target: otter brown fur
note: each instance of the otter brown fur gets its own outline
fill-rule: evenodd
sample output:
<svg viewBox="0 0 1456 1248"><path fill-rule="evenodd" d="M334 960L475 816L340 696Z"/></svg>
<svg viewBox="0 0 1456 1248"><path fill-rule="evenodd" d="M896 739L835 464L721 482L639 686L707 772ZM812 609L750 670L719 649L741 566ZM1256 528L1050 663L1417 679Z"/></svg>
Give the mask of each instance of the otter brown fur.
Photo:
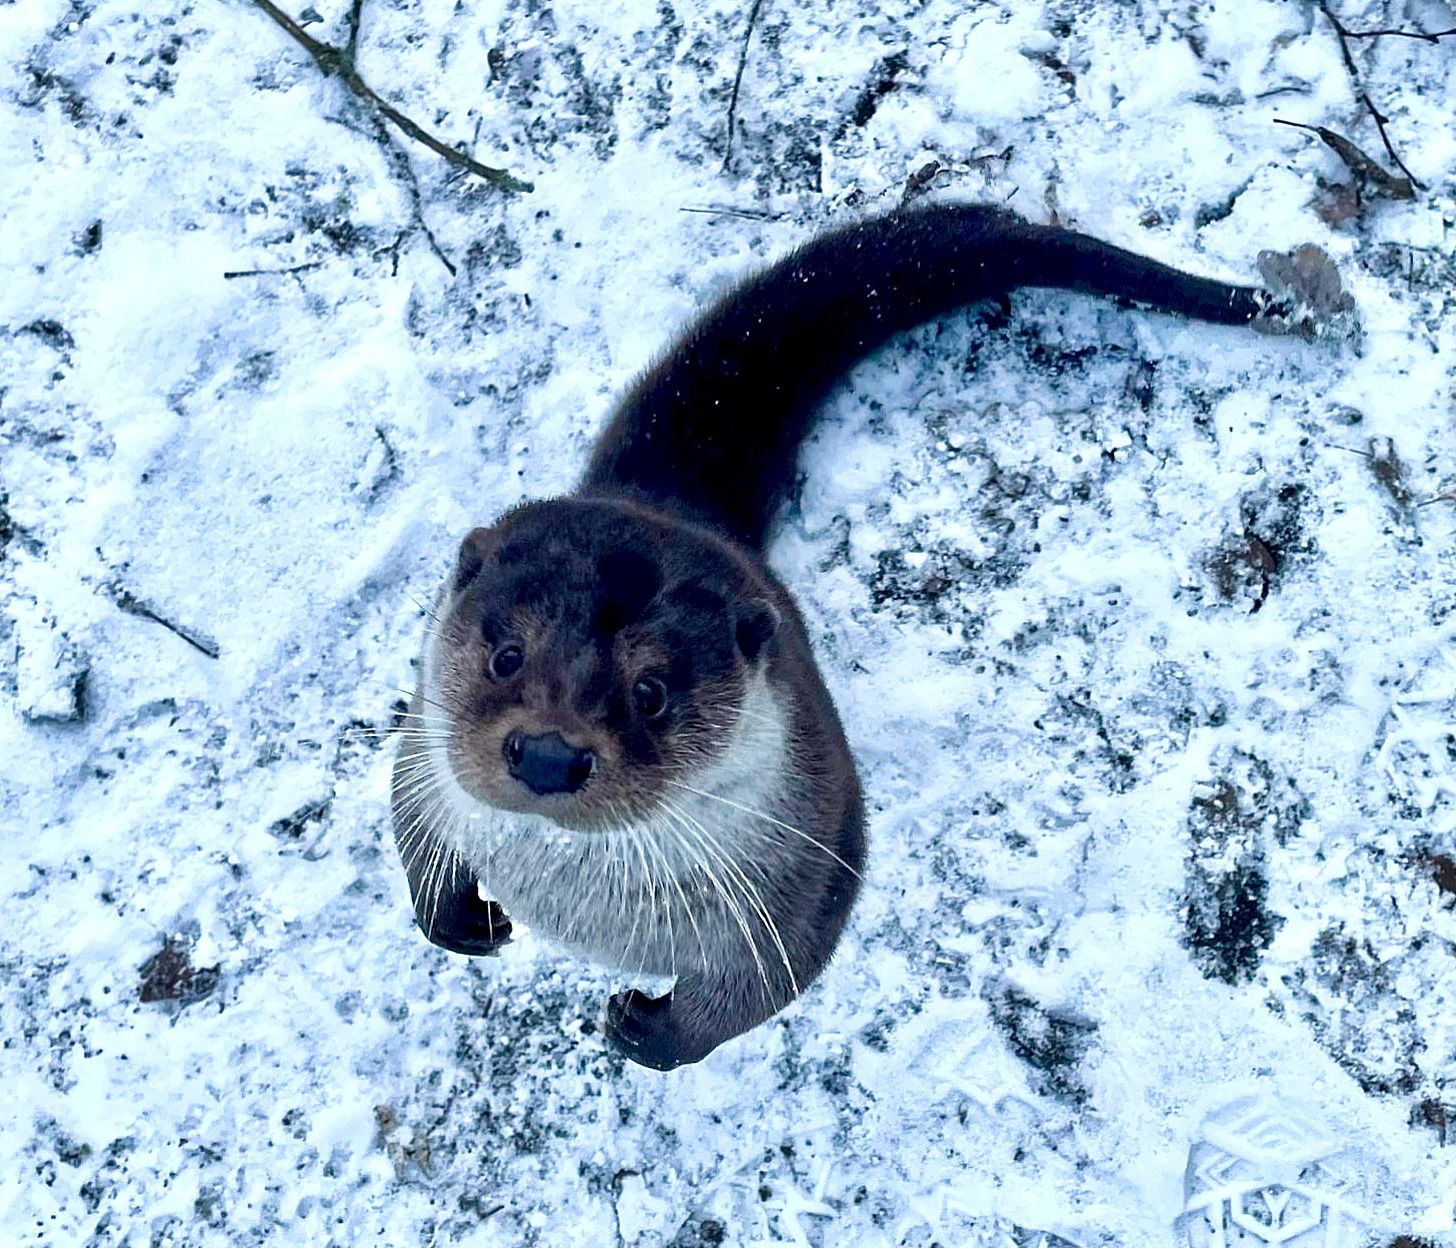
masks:
<svg viewBox="0 0 1456 1248"><path fill-rule="evenodd" d="M421 929L439 945L468 954L492 952L510 936L510 913L591 959L675 980L661 998L630 990L608 1003L607 1038L633 1060L662 1070L696 1060L780 1010L819 974L834 950L858 889L866 854L861 785L792 597L764 563L764 547L817 402L848 366L899 331L969 303L1031 284L1091 291L1206 320L1247 324L1265 309L1263 292L1194 277L1079 234L1030 224L999 209L944 203L871 218L818 238L746 282L704 314L629 392L600 438L579 489L566 497L525 504L464 539L424 651L420 682L394 776L394 822Z"/></svg>

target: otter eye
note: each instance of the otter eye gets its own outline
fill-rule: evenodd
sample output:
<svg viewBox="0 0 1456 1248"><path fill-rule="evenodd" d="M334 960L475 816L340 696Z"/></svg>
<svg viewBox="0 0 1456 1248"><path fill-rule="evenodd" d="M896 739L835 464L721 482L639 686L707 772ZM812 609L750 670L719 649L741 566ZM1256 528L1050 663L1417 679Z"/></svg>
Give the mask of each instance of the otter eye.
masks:
<svg viewBox="0 0 1456 1248"><path fill-rule="evenodd" d="M644 677L635 683L632 690L633 699L640 713L647 719L651 720L659 718L666 711L668 699L667 689L661 680L655 677Z"/></svg>
<svg viewBox="0 0 1456 1248"><path fill-rule="evenodd" d="M497 679L508 679L519 671L523 664L524 658L521 648L515 645L508 645L496 650L492 655L490 661L490 673Z"/></svg>

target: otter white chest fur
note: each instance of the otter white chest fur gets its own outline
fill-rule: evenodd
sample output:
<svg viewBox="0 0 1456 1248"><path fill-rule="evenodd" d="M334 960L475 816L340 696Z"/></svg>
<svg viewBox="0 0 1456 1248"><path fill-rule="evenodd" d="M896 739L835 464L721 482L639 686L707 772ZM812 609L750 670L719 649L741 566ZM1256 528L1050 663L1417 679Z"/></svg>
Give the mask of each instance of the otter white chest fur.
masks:
<svg viewBox="0 0 1456 1248"><path fill-rule="evenodd" d="M1264 314L1265 293L1197 278L1076 233L1032 225L996 208L945 203L891 213L822 236L751 279L706 312L629 392L600 438L579 489L567 497L525 504L466 537L440 601L393 780L394 823L420 926L435 943L464 954L491 953L510 936L508 912L592 959L675 979L666 996L620 993L608 1005L607 1038L633 1060L662 1070L695 1060L774 1014L816 978L833 952L857 894L866 851L860 782L792 598L764 564L763 548L817 402L850 365L898 332L966 304L1028 285L1078 289L1210 321L1244 325Z"/></svg>

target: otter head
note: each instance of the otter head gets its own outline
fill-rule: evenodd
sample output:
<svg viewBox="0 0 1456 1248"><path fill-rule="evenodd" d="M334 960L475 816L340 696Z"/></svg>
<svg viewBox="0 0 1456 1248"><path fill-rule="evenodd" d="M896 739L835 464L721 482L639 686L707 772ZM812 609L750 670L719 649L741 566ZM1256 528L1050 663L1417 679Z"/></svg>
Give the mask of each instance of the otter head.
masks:
<svg viewBox="0 0 1456 1248"><path fill-rule="evenodd" d="M439 630L427 659L424 692L432 713L449 718L447 760L455 778L470 797L499 810L543 815L565 828L584 831L621 825L653 812L669 789L716 763L732 738L756 675L768 661L779 619L768 583L733 549L701 531L631 504L565 498L525 505L465 538L442 605Z"/></svg>

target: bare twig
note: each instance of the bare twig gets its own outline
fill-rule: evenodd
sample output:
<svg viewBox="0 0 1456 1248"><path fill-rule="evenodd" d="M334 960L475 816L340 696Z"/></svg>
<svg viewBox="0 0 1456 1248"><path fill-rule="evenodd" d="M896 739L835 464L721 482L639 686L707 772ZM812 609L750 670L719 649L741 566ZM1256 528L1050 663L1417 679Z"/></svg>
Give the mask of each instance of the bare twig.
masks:
<svg viewBox="0 0 1456 1248"><path fill-rule="evenodd" d="M749 13L747 25L741 49L730 97L727 121L727 134L724 151L723 168L728 169L732 156L736 125L736 116L741 84L746 65L750 43L763 5L764 0L753 0Z"/></svg>
<svg viewBox="0 0 1456 1248"><path fill-rule="evenodd" d="M226 271L222 274L223 278L229 280L246 277L270 275L293 275L322 267L323 261L305 263L281 269L258 269Z"/></svg>
<svg viewBox="0 0 1456 1248"><path fill-rule="evenodd" d="M681 212L713 215L728 216L752 220L767 221L775 221L780 219L780 215L765 211L747 209L725 206L710 206L696 207L691 206L679 208Z"/></svg>
<svg viewBox="0 0 1456 1248"><path fill-rule="evenodd" d="M1439 43L1442 39L1456 37L1456 26L1442 31L1432 32L1411 31L1399 29L1379 29L1364 31L1343 30L1346 37L1356 39L1390 37L1407 38L1434 44Z"/></svg>
<svg viewBox="0 0 1456 1248"><path fill-rule="evenodd" d="M414 225L424 234L431 249L453 278L457 274L457 268L442 249L424 217L423 198L413 167L407 155L380 118L373 116L372 121L377 137L394 174L404 185L409 196Z"/></svg>
<svg viewBox="0 0 1456 1248"><path fill-rule="evenodd" d="M346 20L348 36L343 53L344 57L351 65L355 64L360 30L362 19L362 12L364 0L352 0L350 11Z"/></svg>
<svg viewBox="0 0 1456 1248"><path fill-rule="evenodd" d="M355 67L354 59L357 46L362 0L353 0L349 18L349 39L343 48L324 43L314 38L286 13L269 0L254 0L255 4L307 51L321 72L330 77L337 77L357 97L411 138L427 147L449 162L481 177L500 189L515 192L528 192L534 189L532 184L517 178L505 170L486 166L438 139L380 97L362 78Z"/></svg>
<svg viewBox="0 0 1456 1248"><path fill-rule="evenodd" d="M391 276L397 276L399 267L399 254L401 246L407 236L407 231L400 231L393 244L380 248L372 253L373 258L377 259L385 255L391 256L392 264Z"/></svg>
<svg viewBox="0 0 1456 1248"><path fill-rule="evenodd" d="M1355 63L1349 45L1349 39L1379 37L1383 34L1410 33L1406 32L1351 32L1334 14L1327 3L1320 3L1319 8L1336 33L1344 63L1353 83L1357 97L1372 117L1387 153L1416 190L1422 189L1423 185L1412 173L1402 160L1390 139L1386 128L1389 120L1376 106L1365 88L1358 68ZM1454 32L1443 32L1438 38Z"/></svg>
<svg viewBox="0 0 1456 1248"><path fill-rule="evenodd" d="M217 660L220 656L220 647L215 641L164 616L149 604L138 598L123 586L109 586L109 593L112 600L121 611L159 624L208 657Z"/></svg>

